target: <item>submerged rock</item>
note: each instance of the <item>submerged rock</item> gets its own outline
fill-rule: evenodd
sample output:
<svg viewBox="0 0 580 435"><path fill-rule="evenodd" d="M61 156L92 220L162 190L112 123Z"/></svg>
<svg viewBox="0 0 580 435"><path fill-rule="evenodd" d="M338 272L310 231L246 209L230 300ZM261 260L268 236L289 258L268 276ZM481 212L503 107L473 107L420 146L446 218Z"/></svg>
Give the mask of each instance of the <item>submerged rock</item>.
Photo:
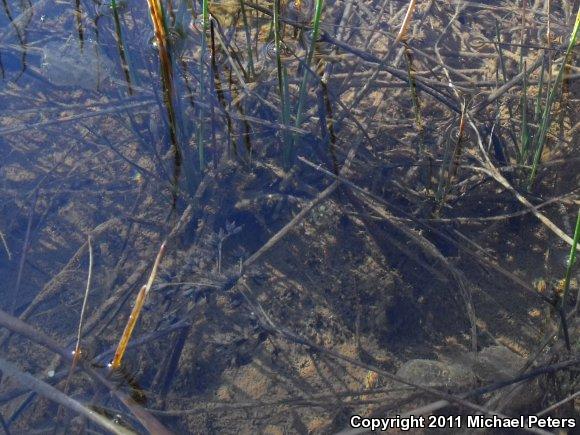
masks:
<svg viewBox="0 0 580 435"><path fill-rule="evenodd" d="M397 376L418 385L425 386L452 388L476 385L477 380L473 372L466 367L456 364L449 364L434 360L416 359L406 362L397 372Z"/></svg>
<svg viewBox="0 0 580 435"><path fill-rule="evenodd" d="M518 372L524 365L525 359L516 354L509 349L503 346L491 346L483 349L479 352L473 368L481 380L488 382L502 380L506 380L517 376Z"/></svg>
<svg viewBox="0 0 580 435"><path fill-rule="evenodd" d="M416 359L408 361L398 370L397 375L412 382L422 385L436 385L448 387L474 386L478 381L487 383L509 379L515 376L525 363L525 359L503 346L491 346L483 349L475 355L470 354L463 358L459 358L453 364L435 360Z"/></svg>
<svg viewBox="0 0 580 435"><path fill-rule="evenodd" d="M85 40L81 46L80 41L70 38L65 41L55 40L48 42L42 49L42 69L45 76L54 86L62 86L77 87L88 90L97 90L110 76L113 66L111 62L101 51L97 43L91 40Z"/></svg>

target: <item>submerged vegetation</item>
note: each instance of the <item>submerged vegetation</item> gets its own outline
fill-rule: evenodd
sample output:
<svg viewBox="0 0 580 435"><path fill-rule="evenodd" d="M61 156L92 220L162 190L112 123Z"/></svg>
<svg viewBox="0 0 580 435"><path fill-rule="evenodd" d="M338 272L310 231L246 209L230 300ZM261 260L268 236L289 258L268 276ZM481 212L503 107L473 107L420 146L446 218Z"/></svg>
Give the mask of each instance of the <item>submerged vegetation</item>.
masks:
<svg viewBox="0 0 580 435"><path fill-rule="evenodd" d="M97 0L69 2L7 0L0 13L0 345L0 426L6 434L42 431L148 433L331 433L348 428L349 416L461 412L516 416L522 414L579 417L575 403L580 346L578 241L580 237L579 109L577 48L580 14L577 2L544 0L534 2L261 0Z"/></svg>

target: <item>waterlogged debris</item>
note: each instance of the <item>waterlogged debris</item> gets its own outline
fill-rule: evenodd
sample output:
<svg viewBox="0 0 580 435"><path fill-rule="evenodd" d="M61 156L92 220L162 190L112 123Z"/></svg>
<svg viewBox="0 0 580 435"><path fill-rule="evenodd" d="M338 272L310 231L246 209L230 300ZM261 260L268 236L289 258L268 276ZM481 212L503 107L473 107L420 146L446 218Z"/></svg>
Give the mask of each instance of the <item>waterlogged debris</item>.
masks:
<svg viewBox="0 0 580 435"><path fill-rule="evenodd" d="M42 49L42 69L45 76L50 82L56 86L76 87L88 90L98 90L110 76L113 66L111 62L101 51L97 43L91 40L85 40L82 45L76 40L70 38L65 41L49 41Z"/></svg>

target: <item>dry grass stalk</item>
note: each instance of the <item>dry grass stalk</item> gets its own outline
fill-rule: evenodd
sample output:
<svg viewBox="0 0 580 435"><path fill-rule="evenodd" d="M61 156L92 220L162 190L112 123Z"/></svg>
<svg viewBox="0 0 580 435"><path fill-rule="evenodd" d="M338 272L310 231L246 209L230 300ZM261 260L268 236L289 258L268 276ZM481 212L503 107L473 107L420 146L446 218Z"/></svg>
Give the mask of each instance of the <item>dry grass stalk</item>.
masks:
<svg viewBox="0 0 580 435"><path fill-rule="evenodd" d="M122 336L117 347L111 366L114 369L118 369L121 365L122 359L125 353L129 341L145 301L147 286L143 285L140 290L135 301L135 304L132 310L126 325Z"/></svg>
<svg viewBox="0 0 580 435"><path fill-rule="evenodd" d="M156 277L159 265L165 252L166 245L166 241L164 241L161 246L154 263L151 273L147 282L140 290L138 294L133 308L126 325L122 336L117 347L111 366L112 369L118 369L121 365L122 359L141 311L148 294Z"/></svg>
<svg viewBox="0 0 580 435"><path fill-rule="evenodd" d="M406 40L409 26L416 8L416 0L411 0L409 3L406 14L402 23L399 31L395 40L395 44L396 43Z"/></svg>

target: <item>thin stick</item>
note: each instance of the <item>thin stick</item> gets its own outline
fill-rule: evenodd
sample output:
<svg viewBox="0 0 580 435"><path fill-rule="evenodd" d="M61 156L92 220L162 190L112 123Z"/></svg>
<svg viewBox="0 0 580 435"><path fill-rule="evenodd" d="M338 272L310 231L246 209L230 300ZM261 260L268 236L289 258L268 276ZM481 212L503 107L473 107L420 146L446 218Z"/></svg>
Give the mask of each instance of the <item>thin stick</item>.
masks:
<svg viewBox="0 0 580 435"><path fill-rule="evenodd" d="M578 391L570 395L564 399L552 405L537 413L536 412L536 416L540 417L549 413L554 410L579 396L580 396L580 391Z"/></svg>
<svg viewBox="0 0 580 435"><path fill-rule="evenodd" d="M576 255L578 242L580 239L580 209L579 209L573 237L573 244L570 250L567 267L565 274L564 281L564 287L562 299L562 307L565 309L567 297L568 296L572 271L576 262ZM578 306L580 302L576 301L575 312L579 311L578 310Z"/></svg>
<svg viewBox="0 0 580 435"><path fill-rule="evenodd" d="M131 412L140 423L151 433L158 435L168 435L172 433L166 428L152 415L147 410L137 403L127 394L120 390L100 373L92 368L90 364L86 364L83 360L79 360L79 365L91 378L101 383L115 395ZM28 324L4 311L0 310L0 325L12 332L18 334L31 340L54 352L59 355L68 362L72 362L72 356L70 352L65 349L55 340L41 331L34 328Z"/></svg>
<svg viewBox="0 0 580 435"><path fill-rule="evenodd" d="M135 304L132 310L117 348L115 352L111 367L116 370L120 367L123 357L137 321L145 301L145 297L147 292L147 286L143 285L140 290L135 301Z"/></svg>
<svg viewBox="0 0 580 435"><path fill-rule="evenodd" d="M63 391L64 394L68 394L71 379L80 357L81 352L80 345L84 316L85 312L92 279L93 263L93 253L90 233L88 236L89 266L85 293L81 310L78 329L76 345L73 354L73 358L65 384ZM60 420L62 416L62 410L59 406L57 413L57 424L60 425Z"/></svg>
<svg viewBox="0 0 580 435"><path fill-rule="evenodd" d="M572 247L573 243L573 239L565 233L547 217L543 214L510 184L507 180L493 164L489 158L483 146L479 132L472 120L468 117L470 125L476 134L480 149L484 156L487 168L473 168L473 169L484 173L491 177L508 191L513 194L518 201L528 209L539 220L556 235Z"/></svg>
<svg viewBox="0 0 580 435"><path fill-rule="evenodd" d="M10 312L13 314L16 308L16 303L20 290L23 271L30 242L30 237L32 222L34 216L34 212L38 196L38 187L34 193L34 198L31 205L29 213L27 227L24 241L21 255L19 265L17 277L16 284L12 292L11 299L11 305Z"/></svg>
<svg viewBox="0 0 580 435"><path fill-rule="evenodd" d="M106 429L116 434L133 434L136 433L123 427L90 409L84 405L48 384L36 378L30 374L23 372L15 365L1 358L0 359L0 369L4 374L17 380L18 383L31 389L40 395L64 406L86 417Z"/></svg>
<svg viewBox="0 0 580 435"><path fill-rule="evenodd" d="M0 238L2 242L4 248L8 256L8 260L11 261L12 257L12 255L7 243L4 235L2 231L0 231Z"/></svg>
<svg viewBox="0 0 580 435"><path fill-rule="evenodd" d="M90 290L92 278L93 264L93 253L91 241L91 237L89 234L88 239L89 263L89 267L86 286L85 293L81 310L78 329L77 339L75 349L75 361L80 353L80 343L84 318L85 313L87 304L88 297Z"/></svg>
<svg viewBox="0 0 580 435"><path fill-rule="evenodd" d="M375 372L396 383L412 387L424 393L432 395L471 410L483 413L487 415L495 415L499 417L505 418L505 415L495 411L487 409L465 399L464 397L479 395L480 391L485 389L485 387L471 391L467 394L460 396L453 395L428 386L418 384L412 381L400 377L373 365L361 361L315 343L306 338L287 329L278 326L265 311L260 303L253 298L250 298L242 288L238 286L238 289L248 303L257 317L262 327L271 332L276 336L299 345L303 345L317 352L326 354L338 359L359 367ZM558 365L550 366L551 372L555 371L555 367L562 368L568 367L579 364L580 360L571 360ZM549 432L534 428L528 427L524 427L531 432L547 435ZM244 287L252 294L251 288L243 281Z"/></svg>

